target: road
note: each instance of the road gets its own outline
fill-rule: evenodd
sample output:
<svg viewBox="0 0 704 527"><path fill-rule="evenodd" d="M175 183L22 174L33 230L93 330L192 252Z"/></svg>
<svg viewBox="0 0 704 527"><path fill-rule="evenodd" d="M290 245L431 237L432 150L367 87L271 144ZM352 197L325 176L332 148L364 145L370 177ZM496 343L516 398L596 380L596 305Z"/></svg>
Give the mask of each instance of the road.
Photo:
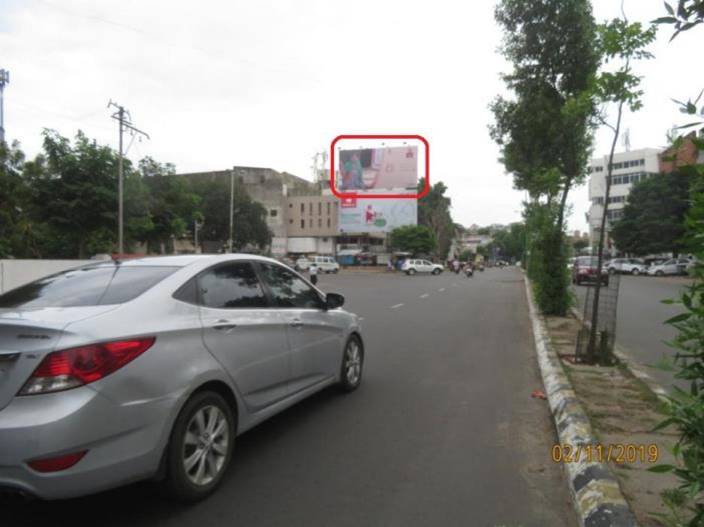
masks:
<svg viewBox="0 0 704 527"><path fill-rule="evenodd" d="M522 275L517 269L489 269L471 279L453 275L407 277L399 274L352 272L322 276L319 284L323 290L342 292L347 298L346 308L361 315L367 352L363 385L355 392L345 396L330 388L237 438L235 457L219 491L208 500L187 508L160 498L151 484L143 483L89 497L61 502L14 505L2 511L2 526L77 525L182 527L187 526L404 526L427 525L452 526L577 526L562 468L550 461L550 449L556 438L546 401L531 398L532 389L542 388L533 345Z"/></svg>
<svg viewBox="0 0 704 527"><path fill-rule="evenodd" d="M676 331L670 326L662 323L682 311L681 306L663 304L661 300L678 297L679 292L690 281L684 277L656 277L621 275L617 313L616 341L619 346L665 389L670 388L674 381L672 374L649 366L655 364L664 356L672 356L673 350L664 343L675 337ZM582 312L586 286L574 287L579 300L579 308ZM686 388L686 384L679 381L678 385Z"/></svg>

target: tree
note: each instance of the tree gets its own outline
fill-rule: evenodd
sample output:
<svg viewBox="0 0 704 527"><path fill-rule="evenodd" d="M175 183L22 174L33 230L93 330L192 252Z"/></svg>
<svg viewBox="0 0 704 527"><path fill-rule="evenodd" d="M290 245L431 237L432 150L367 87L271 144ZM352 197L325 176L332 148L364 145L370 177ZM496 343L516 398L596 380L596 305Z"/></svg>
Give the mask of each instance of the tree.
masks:
<svg viewBox="0 0 704 527"><path fill-rule="evenodd" d="M203 219L203 225L199 230L203 240L222 242L223 246L229 238L229 223L230 189L229 183L220 179L215 180L193 181L192 188L193 192L198 195L201 201L198 210ZM251 199L242 183L236 180L234 187L234 221L233 248L241 250L253 245L261 249L271 243L271 234L266 223L267 212L266 208Z"/></svg>
<svg viewBox="0 0 704 527"><path fill-rule="evenodd" d="M143 235L143 239L148 242L150 250L164 253L174 239L182 236L193 223L198 210L201 198L192 191L190 182L186 178L175 175L175 168L170 164L160 164L148 156L139 162L139 171L142 181L148 190L150 221Z"/></svg>
<svg viewBox="0 0 704 527"><path fill-rule="evenodd" d="M596 102L605 105L614 104L616 108L615 123L608 123L604 116L600 116L601 123L609 128L613 133L607 169L603 212L600 225L597 255L597 276L600 276L603 263L603 252L605 237L605 231L612 178L614 152L619 135L624 108L628 108L633 113L642 107L641 97L643 93L639 86L642 78L633 73L632 65L634 61L652 58L652 54L645 49L655 39L656 31L654 25L645 30L639 22L629 23L625 16L621 19L615 19L599 26L599 45L606 63L611 69L602 69L596 79L592 96ZM597 353L597 337L600 332L598 323L601 280L595 282L590 335L587 351L587 361L593 363L598 360L604 363L611 363L612 357ZM613 68L613 61L621 62L617 68Z"/></svg>
<svg viewBox="0 0 704 527"><path fill-rule="evenodd" d="M392 230L390 234L390 244L392 248L405 252L409 252L414 255L431 253L437 248L437 239L433 231L428 227L421 225L407 225Z"/></svg>
<svg viewBox="0 0 704 527"><path fill-rule="evenodd" d="M622 218L613 226L611 234L619 250L637 256L670 252L676 255L683 249L683 237L685 233L684 219L689 206L689 194L690 178L687 173L673 172L652 177L636 184L631 191Z"/></svg>
<svg viewBox="0 0 704 527"><path fill-rule="evenodd" d="M112 251L116 239L117 211L117 155L113 150L88 139L82 132L78 131L73 144L66 138L51 130L44 130L43 152L28 167L25 173L31 188L31 215L43 224L41 238L42 252L53 257L84 258L94 253ZM126 163L126 173L130 168L129 163Z"/></svg>
<svg viewBox="0 0 704 527"><path fill-rule="evenodd" d="M437 243L433 250L438 258L443 259L447 257L455 232L455 226L450 213L451 199L445 195L447 188L443 182L439 181L432 186L428 194L422 198L418 200L418 225L425 226L429 228L435 235ZM420 192L424 187L425 182L421 180L418 188Z"/></svg>
<svg viewBox="0 0 704 527"><path fill-rule="evenodd" d="M24 155L16 142L10 145L3 141L0 145L0 258L11 256L16 257L36 256L35 238L33 234L32 224L27 215L26 211L29 200L29 189L23 176L22 169L24 162Z"/></svg>
<svg viewBox="0 0 704 527"><path fill-rule="evenodd" d="M525 223L513 223L506 229L497 231L494 235L493 244L497 249L503 259L516 260L520 260L523 256L525 250L526 234Z"/></svg>
<svg viewBox="0 0 704 527"><path fill-rule="evenodd" d="M682 32L690 29L704 21L704 0L678 0L676 11L668 2L663 3L669 15L657 19L652 23L661 24L670 24L674 25L675 31L672 35L670 40L672 40Z"/></svg>
<svg viewBox="0 0 704 527"><path fill-rule="evenodd" d="M497 97L491 107L496 121L490 128L491 137L501 146L501 159L507 171L512 174L515 188L528 191L533 205L543 207L539 220L528 225L541 228L529 240L541 249L532 252L536 273L529 273L542 293L535 296L541 309L546 314L564 315L569 305L568 277L565 272L567 253L563 235L566 204L570 189L584 180L591 138L591 126L596 107L590 94L599 61L596 44L596 29L589 0L500 0L494 16L504 30L503 54L512 63L512 72L502 77L514 96L513 100ZM545 260L540 263L535 259L539 256Z"/></svg>
<svg viewBox="0 0 704 527"><path fill-rule="evenodd" d="M585 239L581 238L580 239L576 239L572 241L572 246L575 252L578 253L582 250L589 246L589 241Z"/></svg>

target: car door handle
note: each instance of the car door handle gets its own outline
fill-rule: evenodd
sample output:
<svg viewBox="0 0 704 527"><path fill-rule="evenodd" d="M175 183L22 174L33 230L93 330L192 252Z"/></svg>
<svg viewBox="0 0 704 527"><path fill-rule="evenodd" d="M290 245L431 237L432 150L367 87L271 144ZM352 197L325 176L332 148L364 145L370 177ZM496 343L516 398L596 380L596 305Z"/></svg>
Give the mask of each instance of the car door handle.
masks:
<svg viewBox="0 0 704 527"><path fill-rule="evenodd" d="M299 319L295 319L291 321L290 321L289 325L293 327L301 327L303 326L303 322Z"/></svg>
<svg viewBox="0 0 704 527"><path fill-rule="evenodd" d="M237 325L228 320L222 319L216 322L212 327L213 329L220 330L230 330L236 327L237 327Z"/></svg>

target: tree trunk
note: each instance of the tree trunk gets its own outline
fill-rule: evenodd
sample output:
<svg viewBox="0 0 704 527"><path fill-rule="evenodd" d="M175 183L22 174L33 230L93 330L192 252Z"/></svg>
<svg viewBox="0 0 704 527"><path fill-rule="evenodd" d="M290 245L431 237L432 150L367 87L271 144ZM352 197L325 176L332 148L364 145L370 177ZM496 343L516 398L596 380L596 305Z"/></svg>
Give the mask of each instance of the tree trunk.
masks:
<svg viewBox="0 0 704 527"><path fill-rule="evenodd" d="M623 102L620 102L618 106L617 118L613 141L612 141L607 169L606 184L604 199L603 212L600 224L600 231L597 258L596 280L594 288L594 296L591 320L591 328L587 351L587 359L590 364L596 362L598 323L599 311L598 313L601 284L601 274L603 262L603 252L605 237L605 232L612 177L613 160L616 144L619 136L623 106Z"/></svg>

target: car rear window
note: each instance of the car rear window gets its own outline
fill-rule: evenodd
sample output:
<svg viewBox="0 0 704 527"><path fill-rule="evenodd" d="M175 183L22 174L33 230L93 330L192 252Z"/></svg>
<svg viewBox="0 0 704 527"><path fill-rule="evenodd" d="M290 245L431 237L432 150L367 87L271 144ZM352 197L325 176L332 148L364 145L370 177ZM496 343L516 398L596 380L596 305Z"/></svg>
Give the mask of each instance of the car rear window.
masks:
<svg viewBox="0 0 704 527"><path fill-rule="evenodd" d="M597 266L598 262L598 258L594 257L581 257L577 259L577 264L583 266Z"/></svg>
<svg viewBox="0 0 704 527"><path fill-rule="evenodd" d="M104 264L68 270L45 277L0 295L0 308L70 307L119 304L132 300L152 287L179 268L171 266L123 266L115 264Z"/></svg>

